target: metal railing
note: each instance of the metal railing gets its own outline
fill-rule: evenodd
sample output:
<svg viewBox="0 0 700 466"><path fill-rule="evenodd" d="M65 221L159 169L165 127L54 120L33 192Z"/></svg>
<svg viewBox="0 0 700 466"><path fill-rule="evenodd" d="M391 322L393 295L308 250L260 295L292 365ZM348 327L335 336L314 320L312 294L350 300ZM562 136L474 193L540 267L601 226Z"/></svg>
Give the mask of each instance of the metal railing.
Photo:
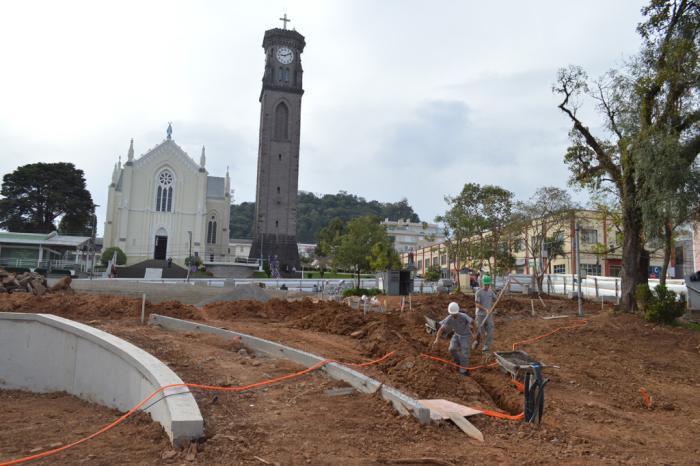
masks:
<svg viewBox="0 0 700 466"><path fill-rule="evenodd" d="M75 263L75 261L53 260L46 260L46 259L39 261L37 259L17 258L2 258L0 261L0 266L4 267L27 268L33 269L37 268L52 269L78 269L85 264L81 263Z"/></svg>
<svg viewBox="0 0 700 466"><path fill-rule="evenodd" d="M233 256L217 257L217 255L214 255L214 260L210 260L211 258L211 254L203 256L204 264L209 265L215 265L219 264L228 265L234 264L239 265L253 265L258 266L260 260L256 258L250 258L247 256Z"/></svg>

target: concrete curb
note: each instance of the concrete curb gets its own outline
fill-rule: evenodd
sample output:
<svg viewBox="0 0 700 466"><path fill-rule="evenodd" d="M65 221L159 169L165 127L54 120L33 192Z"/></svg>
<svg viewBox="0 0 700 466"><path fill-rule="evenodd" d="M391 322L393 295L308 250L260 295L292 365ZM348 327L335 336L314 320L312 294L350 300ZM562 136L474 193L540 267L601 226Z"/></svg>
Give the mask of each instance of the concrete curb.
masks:
<svg viewBox="0 0 700 466"><path fill-rule="evenodd" d="M169 330L190 331L213 334L226 337L240 337L243 345L255 351L264 353L272 357L283 358L297 363L305 367L310 367L324 360L324 358L290 347L264 339L225 329L155 314L150 314L149 325L156 325ZM338 363L329 363L322 368L331 378L344 381L361 392L373 394L379 392L383 398L390 401L399 413L404 414L408 411L423 424L430 424L430 410L422 405L416 400L396 389L385 385L378 381Z"/></svg>
<svg viewBox="0 0 700 466"><path fill-rule="evenodd" d="M159 387L183 382L171 369L149 353L113 335L83 324L48 314L14 313L0 312L0 389L19 389L39 393L64 391L85 400L127 412ZM163 391L146 404L146 411L163 427L174 446L181 446L204 435L203 419L195 399L187 387L174 387Z"/></svg>

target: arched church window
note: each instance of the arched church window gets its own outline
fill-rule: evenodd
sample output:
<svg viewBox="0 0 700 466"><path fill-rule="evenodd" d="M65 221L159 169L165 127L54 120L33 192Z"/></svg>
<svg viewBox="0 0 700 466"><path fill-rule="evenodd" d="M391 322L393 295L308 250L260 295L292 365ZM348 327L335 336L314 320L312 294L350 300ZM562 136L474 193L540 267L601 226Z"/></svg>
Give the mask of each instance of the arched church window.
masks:
<svg viewBox="0 0 700 466"><path fill-rule="evenodd" d="M169 170L165 169L159 173L157 180L158 184L156 195L156 211L163 212L172 212L172 207L174 176Z"/></svg>
<svg viewBox="0 0 700 466"><path fill-rule="evenodd" d="M278 75L278 79L281 83L284 79L284 69L283 67L279 67L278 70L279 71Z"/></svg>
<svg viewBox="0 0 700 466"><path fill-rule="evenodd" d="M277 186L277 194L280 194L280 188L281 187Z"/></svg>
<svg viewBox="0 0 700 466"><path fill-rule="evenodd" d="M289 111L287 105L283 102L276 107L275 112L275 124L274 133L275 139L282 140L288 140L288 123Z"/></svg>
<svg viewBox="0 0 700 466"><path fill-rule="evenodd" d="M282 154L278 154L278 160L281 161L282 159Z"/></svg>
<svg viewBox="0 0 700 466"><path fill-rule="evenodd" d="M289 80L289 68L284 68L283 71L283 80L284 82L288 82Z"/></svg>
<svg viewBox="0 0 700 466"><path fill-rule="evenodd" d="M279 225L279 223L277 219L275 222L275 227L278 227Z"/></svg>
<svg viewBox="0 0 700 466"><path fill-rule="evenodd" d="M217 224L215 217L216 216L212 216L208 223L207 232L207 243L212 244L216 244Z"/></svg>

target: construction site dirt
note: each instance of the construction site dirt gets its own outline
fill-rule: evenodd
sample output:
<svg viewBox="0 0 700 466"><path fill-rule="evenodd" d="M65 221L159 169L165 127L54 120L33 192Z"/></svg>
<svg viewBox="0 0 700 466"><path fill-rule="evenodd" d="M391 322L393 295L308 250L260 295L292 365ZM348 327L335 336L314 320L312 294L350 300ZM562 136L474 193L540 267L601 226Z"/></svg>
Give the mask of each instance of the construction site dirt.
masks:
<svg viewBox="0 0 700 466"><path fill-rule="evenodd" d="M536 341L518 346L537 360L559 368L546 368L545 412L540 426L479 415L468 418L485 435L483 444L471 439L450 422L424 426L411 416L400 416L392 406L377 396L359 394L328 396L327 389L344 386L318 372L262 388L235 394L194 391L205 421L206 438L189 448L173 450L159 426L141 414L97 438L37 464L350 464L546 464L691 464L700 459L700 333L681 328L653 325L634 315L615 313L597 303L586 303L586 325L575 317L576 302L550 297L532 301L528 297L508 296L497 306L494 350L509 351L515 343L571 326ZM434 336L426 334L424 315L441 319L452 299L473 314L473 298L462 296L414 296L402 313L396 300L389 300L387 313L368 312L329 301L244 301L212 303L200 308L172 301L146 305L146 312L199 321L273 340L338 361L361 362L395 351L392 357L360 371L417 398L442 398L469 406L516 414L523 410L523 397L510 382L510 376L495 366L474 370L471 377L463 377L452 366L427 358L424 354L449 359L446 339L431 349ZM203 334L170 332L140 324L141 300L114 296L59 293L38 297L18 293L0 296L0 311L50 313L87 323L130 341L164 361L186 382L226 386L244 385L301 370L290 362L253 355L234 341ZM0 462L71 442L92 432L119 417L115 411L83 402L65 394L37 395L14 391L0 391L3 422L0 426ZM471 365L481 365L485 359L479 349L472 351ZM648 408L640 392L642 388L652 397ZM546 319L542 317L567 314L568 318Z"/></svg>

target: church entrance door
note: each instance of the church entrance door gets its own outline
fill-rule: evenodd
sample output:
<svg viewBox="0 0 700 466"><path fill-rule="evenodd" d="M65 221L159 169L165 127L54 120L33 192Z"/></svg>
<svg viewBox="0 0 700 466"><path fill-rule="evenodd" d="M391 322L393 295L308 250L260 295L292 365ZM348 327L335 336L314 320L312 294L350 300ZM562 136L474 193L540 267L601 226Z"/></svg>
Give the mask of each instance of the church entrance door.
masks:
<svg viewBox="0 0 700 466"><path fill-rule="evenodd" d="M154 259L159 260L165 260L167 252L167 236L160 236L156 235L155 238L155 242Z"/></svg>

